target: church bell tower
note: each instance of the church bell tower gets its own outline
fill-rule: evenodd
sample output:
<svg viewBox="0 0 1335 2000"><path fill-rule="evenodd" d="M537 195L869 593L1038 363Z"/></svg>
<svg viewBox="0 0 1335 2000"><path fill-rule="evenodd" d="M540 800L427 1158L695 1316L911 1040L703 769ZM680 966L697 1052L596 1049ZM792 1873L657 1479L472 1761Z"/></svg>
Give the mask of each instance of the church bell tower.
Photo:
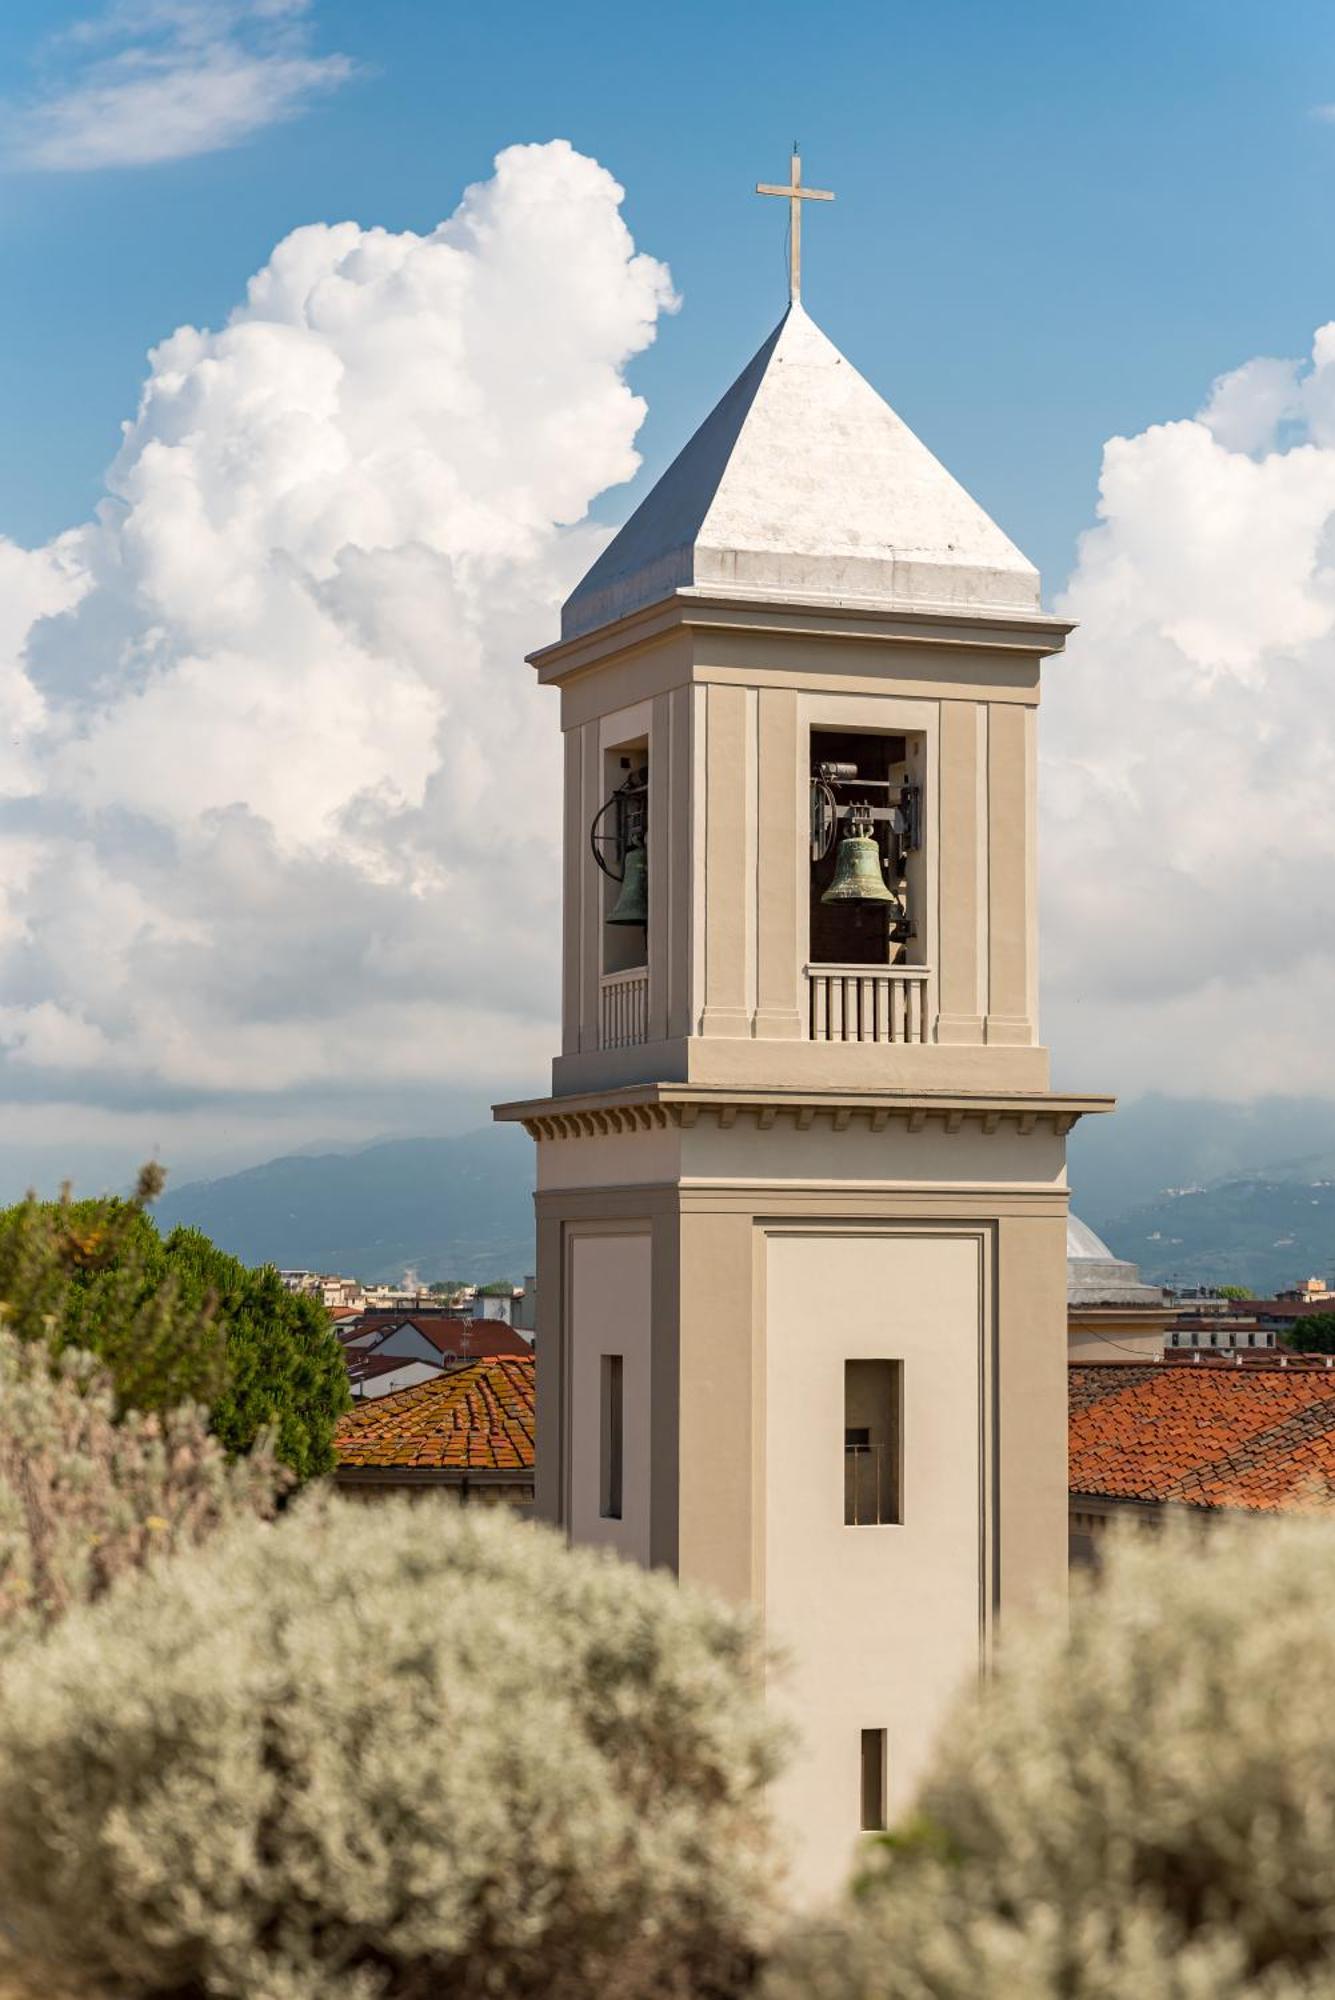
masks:
<svg viewBox="0 0 1335 2000"><path fill-rule="evenodd" d="M565 748L563 1033L549 1097L497 1108L538 1141L538 1513L568 1533L755 1605L785 1661L771 1698L795 1722L800 1746L774 1797L798 1894L818 1900L844 1881L860 1835L906 1808L954 1694L985 1665L999 1619L1064 1583L1066 1560L1065 1134L1111 1099L1053 1094L1037 1024L1036 731L1040 670L1071 629L1041 610L1037 572L815 325L795 295L779 324L564 606L561 639L532 658L541 683L559 688Z"/></svg>

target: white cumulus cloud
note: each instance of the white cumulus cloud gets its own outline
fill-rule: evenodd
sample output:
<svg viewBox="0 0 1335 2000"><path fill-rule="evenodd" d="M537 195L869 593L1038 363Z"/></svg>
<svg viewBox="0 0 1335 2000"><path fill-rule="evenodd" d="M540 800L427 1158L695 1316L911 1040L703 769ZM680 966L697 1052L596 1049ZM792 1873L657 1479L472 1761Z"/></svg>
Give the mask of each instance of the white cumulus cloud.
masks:
<svg viewBox="0 0 1335 2000"><path fill-rule="evenodd" d="M10 722L0 752L0 1042L9 1095L58 1101L197 1102L201 1094L361 1093L538 1078L551 1046L557 933L558 723L521 656L553 631L556 606L604 538L583 520L595 495L632 475L643 408L623 372L674 302L665 267L636 250L620 214L621 189L598 163L559 143L509 148L445 223L426 236L345 225L302 227L280 244L222 330L179 329L158 348L95 520L35 552L0 542L0 688Z"/></svg>
<svg viewBox="0 0 1335 2000"><path fill-rule="evenodd" d="M1219 379L1198 416L1111 440L1105 449L1098 523L1085 537L1062 610L1081 621L1065 660L1051 666L1045 695L1044 854L1048 1035L1068 1076L1096 1084L1248 1098L1271 1092L1335 1095L1335 567L1335 323L1318 330L1309 362L1256 359Z"/></svg>
<svg viewBox="0 0 1335 2000"><path fill-rule="evenodd" d="M313 53L308 0L121 0L53 37L44 53L48 73L42 89L27 102L11 107L7 121L9 158L16 164L47 171L78 171L154 164L232 147L265 127L292 117L354 76L356 65L345 55Z"/></svg>

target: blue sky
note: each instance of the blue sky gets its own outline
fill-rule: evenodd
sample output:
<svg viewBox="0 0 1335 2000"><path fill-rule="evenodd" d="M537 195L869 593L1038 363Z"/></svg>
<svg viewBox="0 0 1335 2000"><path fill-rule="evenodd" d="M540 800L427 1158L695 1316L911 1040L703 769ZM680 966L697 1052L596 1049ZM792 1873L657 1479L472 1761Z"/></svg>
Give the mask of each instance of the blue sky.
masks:
<svg viewBox="0 0 1335 2000"><path fill-rule="evenodd" d="M803 297L822 326L1039 566L1081 627L1044 686L1044 1026L1061 1084L1228 1099L1335 1096L1329 1001L1335 979L1335 335L1335 282L1335 36L1329 4L901 5L451 6L384 0L7 0L0 22L0 838L0 1195L39 1173L122 1178L155 1149L184 1176L293 1149L476 1123L488 1098L538 1091L556 1033L558 728L522 666L597 542L570 522L622 519L771 328L785 304L784 210L753 195L801 140L806 178L838 198L806 213ZM173 329L221 329L259 272L263 306L222 336ZM94 517L127 422L116 500ZM495 772L506 778L506 842L494 839ZM671 315L655 258L667 263L683 304Z"/></svg>
<svg viewBox="0 0 1335 2000"><path fill-rule="evenodd" d="M651 408L641 440L648 475L659 468L774 320L783 300L782 211L750 195L755 179L782 177L792 137L801 138L808 178L839 195L807 224L807 305L1058 586L1091 513L1102 441L1196 407L1214 374L1253 354L1298 352L1331 309L1335 127L1314 113L1335 91L1335 16L1322 4L997 4L631 7L607 4L452 6L417 0L319 0L312 17L312 50L351 57L359 73L297 117L208 156L90 173L10 170L0 182L0 423L0 531L31 544L86 516L140 385L146 348L180 322L217 324L278 239L298 222L347 218L397 229L432 227L505 143L564 135L618 174L636 242L669 262L685 305L631 372ZM58 86L78 53L52 37L98 10L63 0L10 0L0 16L0 73L11 105ZM611 519L624 504L614 493L598 509Z"/></svg>

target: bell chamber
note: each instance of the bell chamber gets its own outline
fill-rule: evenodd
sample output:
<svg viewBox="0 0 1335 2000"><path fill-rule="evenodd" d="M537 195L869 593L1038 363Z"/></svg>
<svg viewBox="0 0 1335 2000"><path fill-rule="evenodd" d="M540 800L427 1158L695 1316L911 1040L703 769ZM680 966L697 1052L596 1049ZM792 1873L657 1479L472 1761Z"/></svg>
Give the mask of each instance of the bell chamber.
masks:
<svg viewBox="0 0 1335 2000"><path fill-rule="evenodd" d="M813 730L810 741L810 882L809 953L812 964L887 965L901 960L914 929L909 882L921 873L910 861L919 844L921 758L904 735Z"/></svg>
<svg viewBox="0 0 1335 2000"><path fill-rule="evenodd" d="M634 747L607 757L607 782L613 787L594 816L589 829L590 846L602 878L602 968L604 975L624 971L646 963L649 910L648 816L648 760L644 748Z"/></svg>

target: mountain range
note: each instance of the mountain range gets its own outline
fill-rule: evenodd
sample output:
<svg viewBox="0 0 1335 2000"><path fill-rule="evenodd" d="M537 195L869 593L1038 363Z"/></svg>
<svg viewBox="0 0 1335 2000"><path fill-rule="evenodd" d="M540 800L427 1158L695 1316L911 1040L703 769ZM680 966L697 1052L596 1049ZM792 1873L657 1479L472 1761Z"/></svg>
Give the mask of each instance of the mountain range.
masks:
<svg viewBox="0 0 1335 2000"><path fill-rule="evenodd" d="M1185 1286L1213 1283L1239 1283L1260 1295L1268 1295L1300 1278L1335 1272L1335 1178L1317 1180L1254 1178L1227 1180L1210 1187L1167 1190L1150 1203L1093 1225L1118 1254L1138 1263L1147 1281Z"/></svg>
<svg viewBox="0 0 1335 2000"><path fill-rule="evenodd" d="M1069 1146L1074 1209L1121 1255L1137 1262L1152 1282L1239 1282L1259 1291L1335 1267L1335 1106L1273 1097L1249 1106L1149 1096L1076 1127ZM160 1226L192 1223L245 1262L336 1271L370 1281L396 1280L411 1269L425 1282L444 1277L519 1278L533 1269L533 1143L515 1126L493 1126L447 1137L388 1140L352 1151L296 1153L234 1174L169 1190L158 1208Z"/></svg>
<svg viewBox="0 0 1335 2000"><path fill-rule="evenodd" d="M1093 1118L1076 1127L1069 1142L1073 1206L1119 1255L1138 1263L1148 1282L1181 1284L1239 1283L1263 1295L1305 1276L1335 1272L1335 1106L1316 1100L1265 1098L1246 1105L1155 1096L1130 1103L1110 1117Z"/></svg>
<svg viewBox="0 0 1335 2000"><path fill-rule="evenodd" d="M413 1270L424 1284L441 1278L520 1279L533 1269L533 1143L520 1127L497 1126L450 1137L385 1141L350 1152L289 1155L228 1176L167 1190L156 1211L160 1229L192 1224L247 1264L275 1263L387 1283Z"/></svg>

